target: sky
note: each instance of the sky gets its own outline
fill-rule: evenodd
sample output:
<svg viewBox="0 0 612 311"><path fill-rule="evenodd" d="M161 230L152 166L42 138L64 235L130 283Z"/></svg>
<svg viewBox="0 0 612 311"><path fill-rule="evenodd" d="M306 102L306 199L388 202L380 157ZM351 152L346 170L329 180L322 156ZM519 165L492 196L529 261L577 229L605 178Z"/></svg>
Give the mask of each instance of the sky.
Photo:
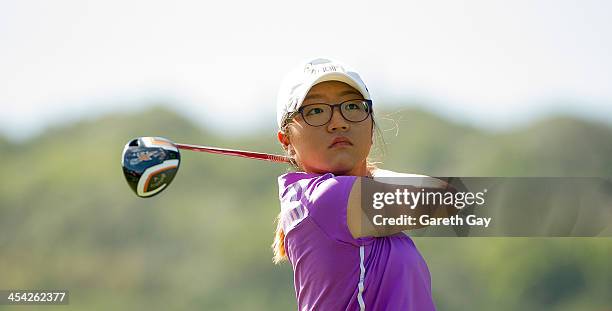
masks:
<svg viewBox="0 0 612 311"><path fill-rule="evenodd" d="M566 113L612 123L612 2L606 1L296 1L85 1L81 0L33 1L0 1L0 133L14 139L23 139L38 134L48 126L119 111L136 111L150 105L165 103L199 124L223 134L243 134L253 130L275 130L276 96L282 77L302 60L313 57L331 57L350 65L362 75L377 106L391 109L421 107L457 121L492 129L505 129L551 114Z"/></svg>

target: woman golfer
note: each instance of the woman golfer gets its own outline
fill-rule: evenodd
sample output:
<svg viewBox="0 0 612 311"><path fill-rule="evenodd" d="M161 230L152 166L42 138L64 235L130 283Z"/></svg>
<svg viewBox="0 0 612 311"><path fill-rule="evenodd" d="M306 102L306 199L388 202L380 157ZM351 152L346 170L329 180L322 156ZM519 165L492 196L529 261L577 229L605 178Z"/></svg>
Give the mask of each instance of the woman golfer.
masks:
<svg viewBox="0 0 612 311"><path fill-rule="evenodd" d="M277 109L278 139L287 153L293 160L296 171L284 174L278 178L281 207L273 246L275 263L287 260L291 263L294 273L294 286L299 310L436 310L432 299L430 274L426 264L410 237L399 230L383 236L361 225L360 185L367 179L392 173L375 167L367 159L374 138L373 104L368 90L358 73L333 60L319 58L304 63L286 77L279 92Z"/></svg>

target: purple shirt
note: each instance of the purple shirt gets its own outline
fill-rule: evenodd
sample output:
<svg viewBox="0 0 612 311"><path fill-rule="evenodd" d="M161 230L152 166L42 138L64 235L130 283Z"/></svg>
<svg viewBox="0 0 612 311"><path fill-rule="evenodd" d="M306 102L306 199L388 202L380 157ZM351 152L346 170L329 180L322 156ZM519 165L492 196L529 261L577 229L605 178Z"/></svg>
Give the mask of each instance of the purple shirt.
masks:
<svg viewBox="0 0 612 311"><path fill-rule="evenodd" d="M385 237L375 237L353 238L348 228L346 219L348 198L353 184L356 180L356 176L335 176L331 172L323 175L295 172L282 175L278 178L282 215L280 220L285 234L285 249L294 272L294 286L299 310L416 310L420 311L435 310L431 294L431 280L428 267L410 237L403 233Z"/></svg>

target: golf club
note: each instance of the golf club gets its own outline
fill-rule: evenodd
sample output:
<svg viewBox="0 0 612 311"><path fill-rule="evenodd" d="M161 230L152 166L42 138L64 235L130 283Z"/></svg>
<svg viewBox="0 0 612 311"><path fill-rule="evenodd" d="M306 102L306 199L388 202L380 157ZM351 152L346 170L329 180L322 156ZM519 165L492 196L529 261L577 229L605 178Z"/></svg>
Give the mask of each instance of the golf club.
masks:
<svg viewBox="0 0 612 311"><path fill-rule="evenodd" d="M141 137L130 140L125 146L122 155L122 166L124 175L129 185L137 196L145 198L154 196L169 186L177 173L180 165L180 154L179 149L235 156L253 159L263 160L280 163L290 163L290 159L286 156L239 150L184 144L175 143L165 138L157 137Z"/></svg>

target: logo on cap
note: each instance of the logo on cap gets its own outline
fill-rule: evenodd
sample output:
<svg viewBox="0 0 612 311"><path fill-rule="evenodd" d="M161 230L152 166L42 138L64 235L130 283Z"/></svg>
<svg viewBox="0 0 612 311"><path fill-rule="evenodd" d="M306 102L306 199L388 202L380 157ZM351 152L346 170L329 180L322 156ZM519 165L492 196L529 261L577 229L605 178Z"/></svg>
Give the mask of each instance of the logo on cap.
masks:
<svg viewBox="0 0 612 311"><path fill-rule="evenodd" d="M304 69L304 73L311 74L316 74L320 73L331 72L344 71L343 67L337 64L334 64L325 59L318 59L306 64L306 65Z"/></svg>

